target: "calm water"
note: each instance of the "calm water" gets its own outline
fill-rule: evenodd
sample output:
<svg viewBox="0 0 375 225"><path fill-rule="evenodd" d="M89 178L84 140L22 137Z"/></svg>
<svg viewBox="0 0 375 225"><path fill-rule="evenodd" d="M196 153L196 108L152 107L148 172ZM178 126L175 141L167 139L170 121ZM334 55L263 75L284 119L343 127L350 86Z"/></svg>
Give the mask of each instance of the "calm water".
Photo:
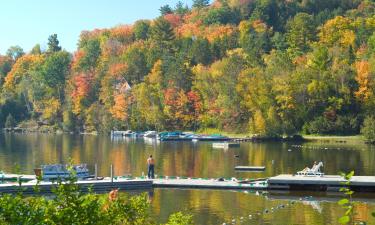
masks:
<svg viewBox="0 0 375 225"><path fill-rule="evenodd" d="M0 170L14 173L19 166L21 173L33 174L33 169L43 164L68 162L71 157L75 163L87 163L93 172L94 163L98 163L99 175L106 176L110 175L110 164L114 165L115 175L131 174L136 177L146 171L146 159L149 154L153 154L156 161L156 174L173 176L202 177L209 178L228 177L256 178L272 176L282 173L294 173L307 165L311 166L314 161L323 161L325 174L336 174L340 171L355 170L356 175L375 175L375 148L360 143L312 142L303 144L297 147L298 143L241 143L241 147L227 150L211 148L212 143L174 142L164 142L160 143L150 140L136 139L112 139L104 136L15 134L0 134ZM342 213L336 202L341 197L330 194L318 193L270 193L266 194L242 192L209 190L177 190L155 189L152 198L152 210L159 222L165 222L168 214L180 210L193 213L195 224L219 224L230 222L234 219L239 222L243 216L242 224L337 224L337 219ZM371 195L357 196L356 221L365 221L369 224L375 224L375 220L371 216L371 212L375 211L375 197ZM266 172L258 173L236 172L232 169L237 165L263 165L267 167ZM284 208L276 209L283 204Z"/></svg>

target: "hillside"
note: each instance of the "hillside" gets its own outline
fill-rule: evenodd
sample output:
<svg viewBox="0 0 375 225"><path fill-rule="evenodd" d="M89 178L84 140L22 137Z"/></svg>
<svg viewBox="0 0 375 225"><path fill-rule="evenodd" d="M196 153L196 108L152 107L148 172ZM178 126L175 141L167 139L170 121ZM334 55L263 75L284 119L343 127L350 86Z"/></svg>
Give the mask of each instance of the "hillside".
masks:
<svg viewBox="0 0 375 225"><path fill-rule="evenodd" d="M56 35L50 35L47 50L43 53L37 44L31 52L24 54L21 48L11 47L6 55L0 57L0 127L9 127L25 121L34 121L38 124L68 131L104 132L112 129L159 130L173 129L192 130L212 128L228 131L256 133L270 136L289 135L302 132L310 134L358 134L365 117L372 121L375 110L375 2L354 0L218 0L209 5L208 0L194 0L191 9L180 3L175 6L164 5L160 8L161 16L152 20L140 20L131 25L121 25L116 27L81 32L77 50L72 54L62 50Z"/></svg>

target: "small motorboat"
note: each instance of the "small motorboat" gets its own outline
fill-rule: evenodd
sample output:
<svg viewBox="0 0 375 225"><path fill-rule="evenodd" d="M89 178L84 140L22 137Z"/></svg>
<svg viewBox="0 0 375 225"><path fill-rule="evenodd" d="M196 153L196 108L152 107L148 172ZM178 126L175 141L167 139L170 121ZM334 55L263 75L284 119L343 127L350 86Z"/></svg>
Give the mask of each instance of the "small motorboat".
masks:
<svg viewBox="0 0 375 225"><path fill-rule="evenodd" d="M157 131L146 131L143 136L143 137L150 138L155 138L157 135L158 134Z"/></svg>
<svg viewBox="0 0 375 225"><path fill-rule="evenodd" d="M86 164L73 165L71 169L69 169L69 166L65 164L52 164L48 165L42 165L41 168L37 169L34 170L36 175L41 176L43 180L50 180L63 179L67 178L71 176L75 176L79 179L83 179L91 177L89 173L89 171Z"/></svg>

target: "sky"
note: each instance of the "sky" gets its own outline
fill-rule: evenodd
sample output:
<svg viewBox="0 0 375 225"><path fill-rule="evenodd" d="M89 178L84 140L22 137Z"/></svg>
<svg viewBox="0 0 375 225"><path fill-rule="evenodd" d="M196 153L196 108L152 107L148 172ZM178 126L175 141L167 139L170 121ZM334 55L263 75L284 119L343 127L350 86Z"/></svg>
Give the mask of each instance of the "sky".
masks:
<svg viewBox="0 0 375 225"><path fill-rule="evenodd" d="M7 49L11 46L18 45L23 48L26 53L36 44L40 44L42 49L46 49L48 37L52 34L57 34L62 48L70 52L75 51L80 33L84 30L92 30L98 28L109 28L121 24L131 24L137 20L142 19L152 19L158 17L160 14L159 10L160 6L168 4L173 8L179 0L59 0L2 0L0 3L0 54L5 54ZM180 0L186 5L191 6L193 0Z"/></svg>

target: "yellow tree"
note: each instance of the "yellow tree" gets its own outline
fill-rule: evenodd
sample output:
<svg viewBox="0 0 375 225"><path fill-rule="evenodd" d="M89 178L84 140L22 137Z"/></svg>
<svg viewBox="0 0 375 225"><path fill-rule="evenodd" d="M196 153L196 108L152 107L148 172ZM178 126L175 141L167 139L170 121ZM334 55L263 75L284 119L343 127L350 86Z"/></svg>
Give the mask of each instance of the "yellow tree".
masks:
<svg viewBox="0 0 375 225"><path fill-rule="evenodd" d="M356 62L355 65L356 70L357 74L355 78L358 84L358 89L355 93L356 96L360 101L365 102L371 97L372 97L372 92L370 86L370 71L369 62L367 61L361 60L363 61Z"/></svg>
<svg viewBox="0 0 375 225"><path fill-rule="evenodd" d="M320 43L321 42L328 45L328 46L339 45L342 47L354 47L355 39L355 34L354 30L353 21L349 18L341 16L337 16L334 18L329 20L322 26L318 35L320 39Z"/></svg>

